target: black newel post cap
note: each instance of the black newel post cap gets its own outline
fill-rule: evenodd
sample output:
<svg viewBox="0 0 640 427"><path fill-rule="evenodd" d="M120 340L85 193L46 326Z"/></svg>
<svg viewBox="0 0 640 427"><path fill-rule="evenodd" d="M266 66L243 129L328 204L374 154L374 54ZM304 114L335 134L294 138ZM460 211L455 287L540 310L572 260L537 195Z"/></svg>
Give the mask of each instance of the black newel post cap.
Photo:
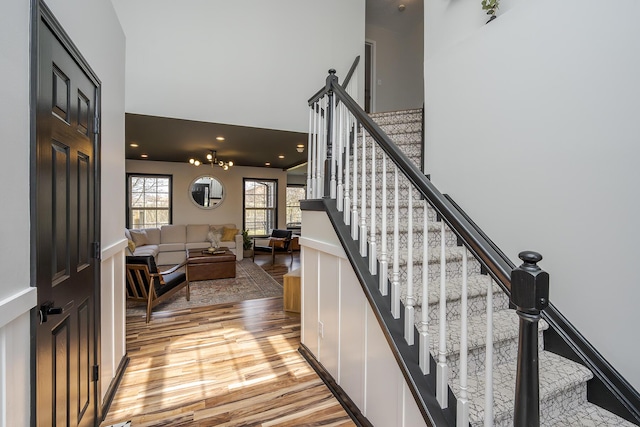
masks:
<svg viewBox="0 0 640 427"><path fill-rule="evenodd" d="M524 251L519 254L519 257L524 263L511 272L511 302L521 311L532 314L539 314L539 312L548 306L549 296L549 274L541 269L537 264L542 259L542 255L533 251Z"/></svg>
<svg viewBox="0 0 640 427"><path fill-rule="evenodd" d="M329 74L326 79L326 90L330 92L332 84L337 84L338 82L338 77L334 74L336 74L336 70L334 69L330 69L328 70Z"/></svg>

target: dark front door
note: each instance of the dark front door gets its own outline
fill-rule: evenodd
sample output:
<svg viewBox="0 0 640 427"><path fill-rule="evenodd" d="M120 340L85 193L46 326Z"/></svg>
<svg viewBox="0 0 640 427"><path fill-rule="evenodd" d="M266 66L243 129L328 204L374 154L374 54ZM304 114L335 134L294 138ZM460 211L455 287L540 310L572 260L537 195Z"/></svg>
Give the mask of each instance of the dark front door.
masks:
<svg viewBox="0 0 640 427"><path fill-rule="evenodd" d="M36 125L35 206L36 237L35 263L39 313L36 340L36 426L93 426L96 421L97 382L93 372L96 361L95 333L96 305L95 291L97 260L92 257L92 244L96 239L95 220L96 116L97 87L45 22L40 19L38 31L38 77Z"/></svg>

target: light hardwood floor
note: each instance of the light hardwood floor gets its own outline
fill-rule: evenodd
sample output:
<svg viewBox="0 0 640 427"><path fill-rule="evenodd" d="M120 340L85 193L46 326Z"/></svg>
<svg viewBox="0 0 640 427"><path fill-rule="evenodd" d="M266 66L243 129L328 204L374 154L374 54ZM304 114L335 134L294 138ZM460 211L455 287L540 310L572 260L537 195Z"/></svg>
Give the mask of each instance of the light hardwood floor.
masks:
<svg viewBox="0 0 640 427"><path fill-rule="evenodd" d="M300 341L300 316L282 311L282 298L270 298L173 312L155 315L150 324L145 324L144 319L127 318L127 349L130 361L107 416L102 427L132 419L132 427L155 426L185 427L190 426L351 426L355 425L318 376L297 351ZM278 262L272 268L275 274L286 273ZM292 270L298 267L289 264L289 257L282 256L282 261Z"/></svg>

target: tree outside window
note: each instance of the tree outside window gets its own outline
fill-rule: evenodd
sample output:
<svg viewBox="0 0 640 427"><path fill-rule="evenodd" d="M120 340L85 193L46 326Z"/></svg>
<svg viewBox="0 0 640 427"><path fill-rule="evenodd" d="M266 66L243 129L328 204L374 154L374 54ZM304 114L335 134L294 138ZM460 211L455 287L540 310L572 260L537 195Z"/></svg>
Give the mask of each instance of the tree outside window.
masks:
<svg viewBox="0 0 640 427"><path fill-rule="evenodd" d="M244 199L243 197L244 208L243 229L247 229L250 236L266 236L270 234L273 229L277 228L277 180L268 180L252 179L244 178Z"/></svg>
<svg viewBox="0 0 640 427"><path fill-rule="evenodd" d="M142 228L152 228L170 224L171 223L172 201L171 185L172 177L167 175L153 175L127 174L128 188L127 213L127 227L135 229Z"/></svg>
<svg viewBox="0 0 640 427"><path fill-rule="evenodd" d="M306 198L306 191L304 186L287 186L286 203L286 220L288 228L299 228L301 225L301 217L300 200Z"/></svg>

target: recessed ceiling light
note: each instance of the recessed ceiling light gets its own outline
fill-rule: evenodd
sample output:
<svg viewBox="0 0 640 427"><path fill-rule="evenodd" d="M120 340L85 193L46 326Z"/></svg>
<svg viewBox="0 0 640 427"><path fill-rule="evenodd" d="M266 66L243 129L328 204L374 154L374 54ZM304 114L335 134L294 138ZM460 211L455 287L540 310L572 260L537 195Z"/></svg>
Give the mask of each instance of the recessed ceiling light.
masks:
<svg viewBox="0 0 640 427"><path fill-rule="evenodd" d="M265 162L265 166L269 166L272 164L269 162Z"/></svg>
<svg viewBox="0 0 640 427"><path fill-rule="evenodd" d="M136 148L140 146L136 143L132 143L131 142L130 147Z"/></svg>
<svg viewBox="0 0 640 427"><path fill-rule="evenodd" d="M217 139L216 140L220 141L224 141L225 139L224 137L220 136L219 136L215 138Z"/></svg>
<svg viewBox="0 0 640 427"><path fill-rule="evenodd" d="M141 154L141 157L144 158L148 158L148 154Z"/></svg>
<svg viewBox="0 0 640 427"><path fill-rule="evenodd" d="M283 155L279 155L278 157L279 159L283 159L286 157Z"/></svg>

